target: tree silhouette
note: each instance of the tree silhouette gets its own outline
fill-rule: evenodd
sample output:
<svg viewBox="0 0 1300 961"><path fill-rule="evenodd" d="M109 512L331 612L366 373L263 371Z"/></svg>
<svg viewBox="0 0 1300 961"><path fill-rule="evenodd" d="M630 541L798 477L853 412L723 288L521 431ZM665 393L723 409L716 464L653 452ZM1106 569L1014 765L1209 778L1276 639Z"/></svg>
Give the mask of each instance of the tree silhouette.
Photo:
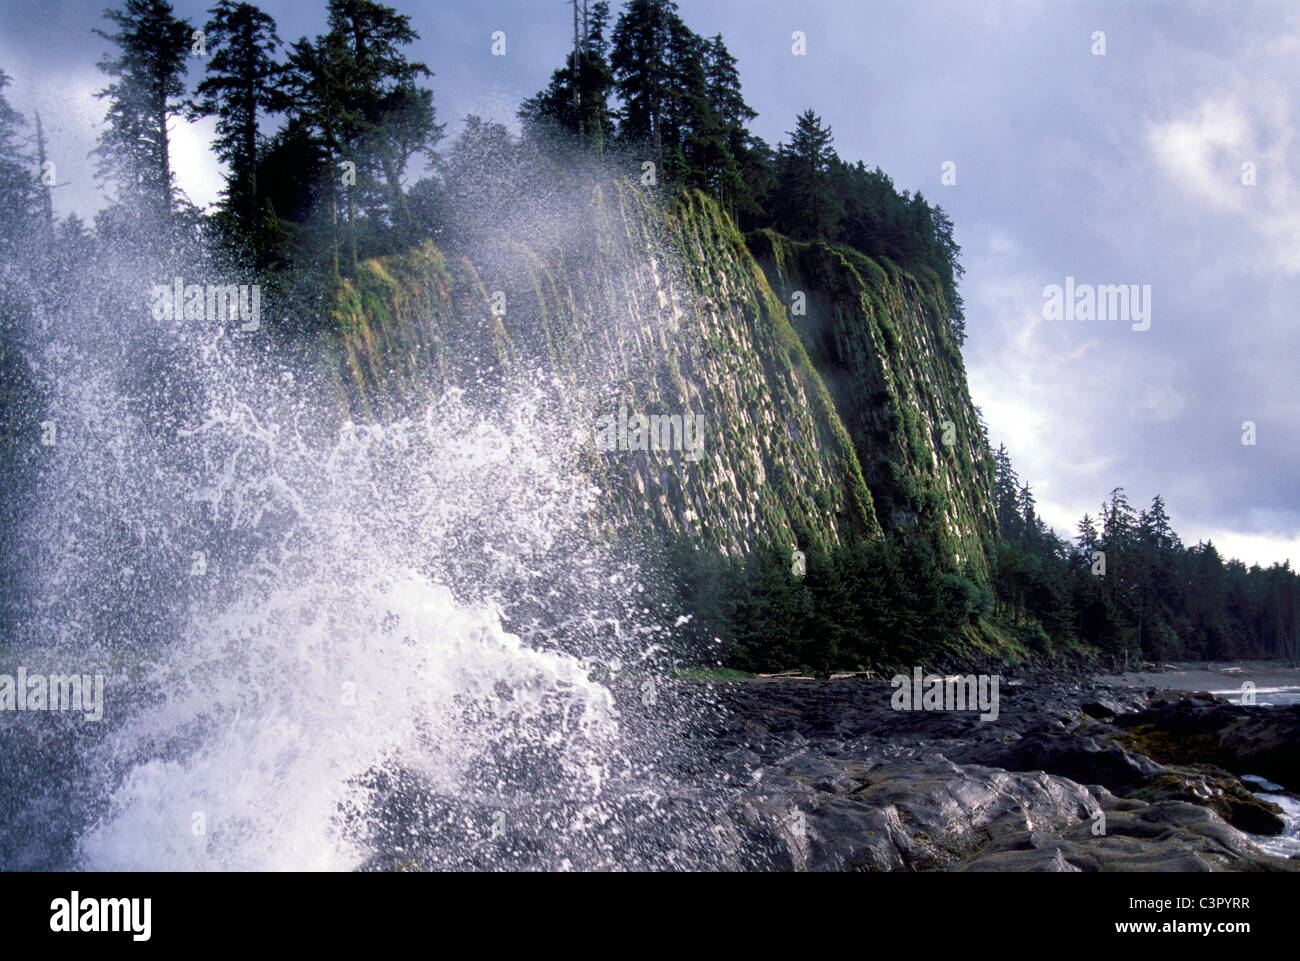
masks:
<svg viewBox="0 0 1300 961"><path fill-rule="evenodd" d="M117 184L119 203L138 203L153 213L160 224L171 219L173 211L173 180L170 166L168 119L180 106L179 100L185 93L186 58L190 49L190 23L177 18L167 0L126 0L120 10L107 10L104 16L119 28L114 34L96 28L95 33L116 45L119 54L103 58L96 66L115 81L95 95L109 101L105 129L94 152L99 158L98 175Z"/></svg>

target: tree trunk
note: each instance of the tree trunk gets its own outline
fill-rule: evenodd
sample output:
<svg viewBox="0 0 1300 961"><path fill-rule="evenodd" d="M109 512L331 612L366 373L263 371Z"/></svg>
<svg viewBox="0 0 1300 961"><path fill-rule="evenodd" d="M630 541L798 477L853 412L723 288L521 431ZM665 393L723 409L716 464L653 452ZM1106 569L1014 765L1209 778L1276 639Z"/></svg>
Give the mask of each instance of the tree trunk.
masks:
<svg viewBox="0 0 1300 961"><path fill-rule="evenodd" d="M331 232L332 272L333 279L337 282L339 278L339 241L337 185L338 172L337 167L337 160L331 153L330 162L330 188Z"/></svg>
<svg viewBox="0 0 1300 961"><path fill-rule="evenodd" d="M354 200L355 186L349 186L347 193L347 217L350 275L355 278L357 274L357 252L354 219Z"/></svg>
<svg viewBox="0 0 1300 961"><path fill-rule="evenodd" d="M159 89L156 102L158 135L158 199L160 217L165 222L169 220L172 212L172 206L167 117L166 95L163 78L158 78Z"/></svg>
<svg viewBox="0 0 1300 961"><path fill-rule="evenodd" d="M257 92L253 75L254 67L255 49L252 23L245 23L243 41L245 53L244 76L246 81L244 94L247 111L247 123L243 132L243 171L232 171L237 179L242 196L237 201L236 219L247 231L251 226L255 208L257 145Z"/></svg>
<svg viewBox="0 0 1300 961"><path fill-rule="evenodd" d="M41 192L42 202L42 209L46 230L47 240L53 241L52 187L44 181L45 169L45 164L47 160L46 143L43 133L42 123L38 111L35 115L39 169L42 175L42 188Z"/></svg>
<svg viewBox="0 0 1300 961"><path fill-rule="evenodd" d="M382 154L385 177L391 192L393 205L390 215L395 223L400 223L408 229L412 224L412 217L404 194L402 190L395 159L392 154L391 146L385 145Z"/></svg>

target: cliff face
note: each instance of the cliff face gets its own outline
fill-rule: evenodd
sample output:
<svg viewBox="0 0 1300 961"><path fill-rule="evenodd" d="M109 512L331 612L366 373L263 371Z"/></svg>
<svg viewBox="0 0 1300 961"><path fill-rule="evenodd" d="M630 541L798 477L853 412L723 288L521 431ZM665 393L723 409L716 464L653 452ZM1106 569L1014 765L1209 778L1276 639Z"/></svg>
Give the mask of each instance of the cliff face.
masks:
<svg viewBox="0 0 1300 961"><path fill-rule="evenodd" d="M982 579L988 573L983 544L996 527L992 482L985 435L970 397L961 356L950 326L937 277L918 278L848 248L796 243L767 230L749 236L749 245L781 299L791 306L791 318L851 437L883 526L890 530L926 527L944 550Z"/></svg>
<svg viewBox="0 0 1300 961"><path fill-rule="evenodd" d="M609 530L627 525L692 536L705 548L742 553L768 543L803 547L920 526L978 577L987 572L981 540L994 524L983 439L936 286L841 248L796 244L766 231L745 239L711 200L700 194L683 195L667 211L631 185L615 182L593 189L559 229L514 231L529 243L498 241L470 260L448 258L429 244L401 256L370 262L344 288L325 350L340 397L353 417L383 416L420 391L507 381L512 372L541 371L562 386L574 422L591 428L574 452L583 469L607 495ZM634 415L702 416L702 442L694 449L648 451L599 449L598 439L607 427L622 435L621 408ZM807 310L791 310L796 290Z"/></svg>

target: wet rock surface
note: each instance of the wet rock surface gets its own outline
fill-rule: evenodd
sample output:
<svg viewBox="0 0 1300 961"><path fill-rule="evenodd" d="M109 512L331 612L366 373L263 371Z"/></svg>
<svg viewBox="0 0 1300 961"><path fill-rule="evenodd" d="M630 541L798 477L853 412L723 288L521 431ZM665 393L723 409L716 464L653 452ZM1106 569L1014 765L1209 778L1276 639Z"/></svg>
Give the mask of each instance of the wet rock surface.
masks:
<svg viewBox="0 0 1300 961"><path fill-rule="evenodd" d="M1162 695L1153 690L1125 691L1066 681L1002 686L998 719L981 722L978 711L902 711L891 708L892 687L882 680L757 680L715 684L716 714L696 724L688 739L699 746L701 765L719 772L736 799L727 817L746 828L733 831L735 847L720 852L718 868L770 867L799 870L1110 871L1300 871L1300 863L1262 853L1245 833L1278 834L1285 828L1280 808L1252 793L1238 775L1256 773L1293 787L1297 712L1289 708L1239 707L1209 695ZM752 845L761 841L767 856L757 859Z"/></svg>
<svg viewBox="0 0 1300 961"><path fill-rule="evenodd" d="M1265 777L1293 791L1300 790L1300 706L1266 708L1234 704L1209 694L1195 694L1178 697L1164 697L1152 702L1146 710L1117 719L1117 725L1125 731L1125 742L1169 762L1193 763L1197 760L1216 764L1239 774L1251 773Z"/></svg>
<svg viewBox="0 0 1300 961"><path fill-rule="evenodd" d="M980 721L980 711L895 711L888 682L858 678L835 680L754 679L741 681L662 683L648 700L643 683L613 684L628 743L656 746L645 755L616 759L601 790L586 797L559 791L536 763L526 766L533 780L440 792L415 774L374 785L379 804L353 824L373 853L364 870L1111 871L1295 871L1300 861L1267 854L1248 835L1276 835L1286 827L1281 808L1251 792L1238 775L1269 770L1281 785L1293 717L1287 708L1237 707L1207 695L1169 695L1147 690L1118 690L1058 678L1001 685L997 720Z"/></svg>

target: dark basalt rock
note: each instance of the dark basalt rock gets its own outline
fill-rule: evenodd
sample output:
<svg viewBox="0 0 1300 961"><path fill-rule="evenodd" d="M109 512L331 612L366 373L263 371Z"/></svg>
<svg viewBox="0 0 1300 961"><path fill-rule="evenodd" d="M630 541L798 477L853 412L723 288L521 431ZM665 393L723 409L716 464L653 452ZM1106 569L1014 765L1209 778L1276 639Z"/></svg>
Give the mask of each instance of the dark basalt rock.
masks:
<svg viewBox="0 0 1300 961"><path fill-rule="evenodd" d="M1285 830L1285 821L1280 807L1252 793L1237 778L1225 771L1206 765L1191 767L1165 767L1151 782L1134 792L1133 796L1149 801L1176 800L1207 806L1239 830L1262 835L1279 835Z"/></svg>
<svg viewBox="0 0 1300 961"><path fill-rule="evenodd" d="M1195 694L1158 700L1145 710L1116 718L1115 725L1125 731L1122 742L1166 764L1212 763L1239 775L1249 773L1261 775L1294 791L1300 789L1300 706L1268 707L1236 705L1210 694Z"/></svg>
<svg viewBox="0 0 1300 961"><path fill-rule="evenodd" d="M1279 741L1287 730L1285 719L1264 724L1267 707L1248 718L1203 698L1182 709L1149 691L1120 691L1069 681L1003 686L998 720L983 723L976 712L894 711L887 682L857 680L730 682L715 687L721 713L713 727L693 732L692 739L729 772L751 836L777 846L766 864L799 870L885 870L1168 871L1298 870L1300 863L1262 853L1246 834L1277 834L1285 827L1280 808L1252 793L1233 771L1259 773L1260 743L1246 760L1227 765L1191 754L1193 744L1226 744L1243 730L1270 732ZM1156 758L1134 734L1138 717L1154 729L1187 731L1186 758Z"/></svg>
<svg viewBox="0 0 1300 961"><path fill-rule="evenodd" d="M974 745L957 753L956 757L1017 771L1040 770L1077 781L1098 783L1117 793L1127 794L1148 783L1164 771L1162 766L1151 759L1127 750L1107 737L1088 734L1071 734L1041 733L1029 735L1005 746Z"/></svg>
<svg viewBox="0 0 1300 961"><path fill-rule="evenodd" d="M1108 695L1104 695L1082 704L1081 709L1086 715L1099 720L1110 719L1124 712L1125 708L1120 705L1117 698Z"/></svg>

